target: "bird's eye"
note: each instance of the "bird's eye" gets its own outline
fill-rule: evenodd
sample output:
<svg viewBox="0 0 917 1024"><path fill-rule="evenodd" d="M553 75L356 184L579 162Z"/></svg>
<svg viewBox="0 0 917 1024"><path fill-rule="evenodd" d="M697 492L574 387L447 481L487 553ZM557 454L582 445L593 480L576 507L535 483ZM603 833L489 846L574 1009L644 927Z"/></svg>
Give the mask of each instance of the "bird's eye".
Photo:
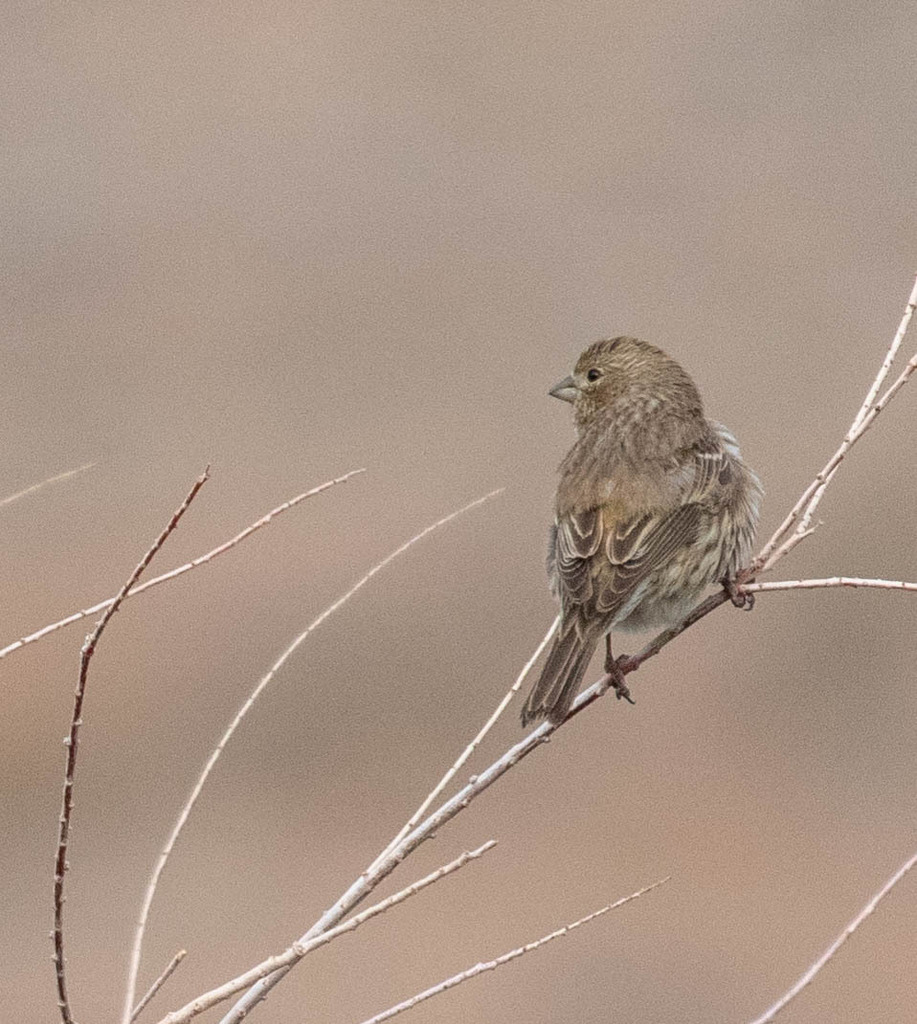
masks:
<svg viewBox="0 0 917 1024"><path fill-rule="evenodd" d="M586 377L589 382L594 382L601 378L602 374L602 371L596 368L592 368L587 372Z"/></svg>

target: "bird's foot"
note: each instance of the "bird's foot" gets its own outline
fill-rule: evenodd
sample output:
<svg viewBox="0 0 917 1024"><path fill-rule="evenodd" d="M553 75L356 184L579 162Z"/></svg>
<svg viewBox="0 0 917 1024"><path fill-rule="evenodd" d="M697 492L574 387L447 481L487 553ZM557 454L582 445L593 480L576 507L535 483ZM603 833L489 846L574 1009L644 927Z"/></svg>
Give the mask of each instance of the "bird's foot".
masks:
<svg viewBox="0 0 917 1024"><path fill-rule="evenodd" d="M721 582L730 600L735 607L749 611L753 609L755 602L755 595L744 591L744 584L754 580L744 580L740 583L735 579L726 578Z"/></svg>
<svg viewBox="0 0 917 1024"><path fill-rule="evenodd" d="M636 704L625 682L625 675L622 669L625 664L630 661L630 656L622 655L616 658L606 658L604 668L610 679L610 685L614 689L617 699L623 699L632 705Z"/></svg>

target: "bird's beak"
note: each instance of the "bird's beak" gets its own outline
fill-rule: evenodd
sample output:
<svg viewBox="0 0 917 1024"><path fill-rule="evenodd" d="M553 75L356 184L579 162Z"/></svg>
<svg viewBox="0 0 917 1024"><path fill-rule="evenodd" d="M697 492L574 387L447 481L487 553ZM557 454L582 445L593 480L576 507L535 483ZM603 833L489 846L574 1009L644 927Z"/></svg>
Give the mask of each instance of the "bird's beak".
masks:
<svg viewBox="0 0 917 1024"><path fill-rule="evenodd" d="M548 392L550 396L557 398L563 401L573 403L578 394L579 390L576 385L572 376L568 376L559 382Z"/></svg>

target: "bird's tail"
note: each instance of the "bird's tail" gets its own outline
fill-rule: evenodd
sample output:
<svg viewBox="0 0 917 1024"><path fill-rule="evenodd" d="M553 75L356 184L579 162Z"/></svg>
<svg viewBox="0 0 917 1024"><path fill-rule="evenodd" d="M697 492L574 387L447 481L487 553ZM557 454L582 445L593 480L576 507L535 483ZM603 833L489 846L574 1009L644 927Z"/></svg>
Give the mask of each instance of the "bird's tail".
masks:
<svg viewBox="0 0 917 1024"><path fill-rule="evenodd" d="M545 718L557 724L566 717L593 654L597 640L590 637L582 637L571 621L555 639L539 679L533 687L521 712L523 727L536 719Z"/></svg>

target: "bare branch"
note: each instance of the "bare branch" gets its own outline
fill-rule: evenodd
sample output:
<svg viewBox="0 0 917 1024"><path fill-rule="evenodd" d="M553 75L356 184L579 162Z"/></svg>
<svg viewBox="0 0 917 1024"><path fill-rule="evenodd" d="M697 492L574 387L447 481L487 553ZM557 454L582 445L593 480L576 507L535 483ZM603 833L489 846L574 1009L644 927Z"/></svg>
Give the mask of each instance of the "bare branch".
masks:
<svg viewBox="0 0 917 1024"><path fill-rule="evenodd" d="M810 533L813 516L835 472L851 448L871 426L878 415L917 368L917 355L912 358L900 376L877 403L873 403L887 375L893 360L900 347L917 304L917 279L914 285L896 334L865 400L840 446L801 496L754 561L755 572L766 571Z"/></svg>
<svg viewBox="0 0 917 1024"><path fill-rule="evenodd" d="M555 939L565 936L575 929L639 897L666 882L666 878L644 888L547 935L487 962L482 962L465 970L363 1022L363 1024L380 1024L413 1007L485 972L490 971L539 948Z"/></svg>
<svg viewBox="0 0 917 1024"><path fill-rule="evenodd" d="M144 896L132 946L125 997L122 1013L122 1024L129 1024L129 1017L135 1000L137 979L147 922L160 877L177 840L212 770L230 739L254 703L276 674L297 649L310 635L378 573L415 544L436 530L500 493L501 488L478 498L430 525L401 545L373 567L352 587L319 615L285 650L255 688L236 714L213 751L184 805L156 862Z"/></svg>
<svg viewBox="0 0 917 1024"><path fill-rule="evenodd" d="M134 1009L130 1018L131 1024L138 1018L140 1014L153 998L172 974L185 957L188 952L183 949L178 951L163 972L156 980Z"/></svg>
<svg viewBox="0 0 917 1024"><path fill-rule="evenodd" d="M0 500L0 508L11 504L26 496L39 490L47 486L67 479L94 467L96 463L92 462L50 477L42 481L32 485L16 493L6 497Z"/></svg>
<svg viewBox="0 0 917 1024"><path fill-rule="evenodd" d="M459 857L395 894L306 943L296 943L283 953L269 958L229 982L200 996L180 1009L167 1015L159 1024L186 1024L194 1017L247 988L260 979L286 966L290 966L314 950L325 945L341 935L352 931L371 918L384 912L483 855L496 845L496 841L490 840L475 850L463 853Z"/></svg>
<svg viewBox="0 0 917 1024"><path fill-rule="evenodd" d="M856 430L863 422L869 413L897 355L906 333L913 313L917 305L917 278L915 282L904 313L890 347L875 379L855 419L851 429Z"/></svg>
<svg viewBox="0 0 917 1024"><path fill-rule="evenodd" d="M558 616L519 674L516 680L482 728L417 809L408 821L371 866L370 871L415 827L425 813L479 746L520 688L531 669L558 628L560 621Z"/></svg>
<svg viewBox="0 0 917 1024"><path fill-rule="evenodd" d="M361 468L324 483L281 504L229 540L208 552L183 565L132 589L126 597L133 597L153 587L177 577L208 562L232 548L282 513L294 507L303 501L366 471ZM115 599L107 599L85 609L72 614L57 622L48 625L27 636L21 638L0 649L0 659L17 650L77 621L91 616L111 606Z"/></svg>
<svg viewBox="0 0 917 1024"><path fill-rule="evenodd" d="M54 878L54 927L52 933L59 1006L64 1024L74 1024L67 991L65 967L63 928L64 880L68 866L67 857L73 802L73 792L82 708L87 682L89 665L103 631L132 587L178 524L181 518L209 477L209 466L195 483L162 532L144 556L85 642L81 650L80 668L69 735L66 741L67 755Z"/></svg>
<svg viewBox="0 0 917 1024"><path fill-rule="evenodd" d="M746 584L742 589L747 593L803 589L819 589L836 587L871 588L913 591L917 591L917 583L892 580L837 576L826 578L774 581L770 582Z"/></svg>
<svg viewBox="0 0 917 1024"><path fill-rule="evenodd" d="M304 944L337 924L356 906L415 849L439 830L520 761L547 740L560 726L546 720L478 775L474 776L466 785L425 819L384 856L377 859L299 940ZM221 1024L238 1024L291 969L291 965L264 977L247 992L222 1019ZM566 721L607 692L611 677L605 676L576 699ZM727 599L724 593L721 599L717 596L719 603Z"/></svg>
<svg viewBox="0 0 917 1024"><path fill-rule="evenodd" d="M904 385L917 368L917 352L906 365L899 376L882 396L871 411L870 416L874 419L876 415L884 409L890 401ZM863 430L870 424L864 421Z"/></svg>
<svg viewBox="0 0 917 1024"><path fill-rule="evenodd" d="M910 859L906 861L870 900L821 956L809 968L789 990L761 1016L755 1019L751 1024L769 1024L815 977L827 963L831 961L840 948L859 927L867 917L871 915L878 905L917 863L917 852Z"/></svg>

